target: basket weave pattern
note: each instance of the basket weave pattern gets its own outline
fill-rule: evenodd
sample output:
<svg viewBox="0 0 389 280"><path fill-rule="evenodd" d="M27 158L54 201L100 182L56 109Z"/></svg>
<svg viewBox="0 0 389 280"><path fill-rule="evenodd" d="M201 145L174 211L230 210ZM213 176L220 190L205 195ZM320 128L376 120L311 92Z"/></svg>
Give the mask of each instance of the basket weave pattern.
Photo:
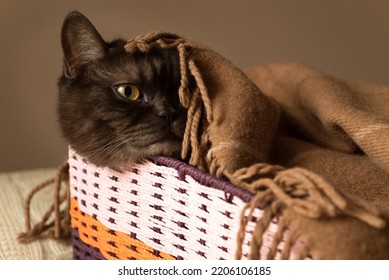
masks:
<svg viewBox="0 0 389 280"><path fill-rule="evenodd" d="M252 198L251 194L228 183L196 169L177 160L165 157L159 157L134 164L125 171L121 172L106 168L99 168L89 163L70 149L69 154L71 197L71 212L75 258L88 259L186 259L190 260L205 259L234 259L237 246L237 234L239 230L241 211L245 204ZM261 209L256 209L253 220L249 222L246 228L246 236L243 245L243 258L247 258L250 248L249 241L257 219L262 215ZM277 228L277 222L275 219L266 231L260 254L266 256ZM278 246L282 249L283 243Z"/></svg>

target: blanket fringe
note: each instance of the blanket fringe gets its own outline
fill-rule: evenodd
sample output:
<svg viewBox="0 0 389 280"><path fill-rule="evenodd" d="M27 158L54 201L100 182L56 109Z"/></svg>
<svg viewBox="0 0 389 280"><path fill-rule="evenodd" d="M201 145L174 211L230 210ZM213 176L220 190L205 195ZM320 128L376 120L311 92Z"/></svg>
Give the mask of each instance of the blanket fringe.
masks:
<svg viewBox="0 0 389 280"><path fill-rule="evenodd" d="M51 178L32 189L25 201L24 207L25 223L25 231L19 234L18 241L22 243L28 243L42 237L45 234L56 239L65 238L70 237L69 196L69 166L67 161L58 166L55 177ZM52 185L54 186L53 200L52 204L42 217L41 221L34 225L32 225L31 216L31 203L34 196L43 189ZM63 209L61 211L61 205L64 205ZM61 195L61 189L63 190Z"/></svg>
<svg viewBox="0 0 389 280"><path fill-rule="evenodd" d="M163 48L176 48L179 55L180 70L181 78L179 92L178 92L181 105L188 110L186 128L184 133L182 145L181 158L185 159L190 156L188 163L201 169L205 169L205 164L201 161L203 152L207 143L203 141L199 140L200 129L202 117L204 114L208 123L212 123L212 107L207 88L204 83L201 73L196 64L192 59L188 59L187 53L187 49L192 47L193 43L180 37L176 34L163 32L151 32L137 37L127 43L125 47L127 52L132 53L139 51L147 53L153 44ZM193 77L195 81L195 87L192 93L189 89L189 76Z"/></svg>
<svg viewBox="0 0 389 280"><path fill-rule="evenodd" d="M276 217L280 219L278 226L278 230L273 240L272 246L266 258L271 259L275 257L275 252L278 246L281 242L285 233L288 228L283 220L282 211L289 206L295 212L306 217L316 219L324 217L334 217L340 215L347 215L355 218L377 229L383 229L386 225L386 221L380 217L379 212L370 204L365 202L361 199L355 197L351 198L341 195L329 184L321 177L314 173L302 168L283 169L278 166L273 167L262 163L253 165L247 168L238 169L234 174L226 174L228 179L234 184L255 193L255 198L251 201L242 209L240 229L238 235L238 249L236 253L236 259L241 259L242 255L241 249L243 245L245 233L248 221L252 218L253 211L257 208L263 208L263 216L257 223L250 243L251 249L249 259L258 259L262 258L259 249L262 243L262 238L272 219ZM298 238L291 233L286 238L284 247L281 256L282 259L289 259L293 245ZM307 249L303 247L298 257L299 259L308 254Z"/></svg>

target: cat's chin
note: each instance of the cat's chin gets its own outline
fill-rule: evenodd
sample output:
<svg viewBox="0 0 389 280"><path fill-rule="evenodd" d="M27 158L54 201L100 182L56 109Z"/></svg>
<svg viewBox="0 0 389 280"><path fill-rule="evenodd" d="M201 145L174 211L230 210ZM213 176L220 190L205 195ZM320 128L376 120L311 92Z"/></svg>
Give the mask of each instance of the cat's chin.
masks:
<svg viewBox="0 0 389 280"><path fill-rule="evenodd" d="M122 171L128 170L135 163L147 158L152 158L156 156L165 156L172 157L178 159L180 158L182 143L182 139L170 132L169 134L158 140L151 143L144 142L142 146L137 146L131 145L124 147L121 151L117 151L113 152L114 157L107 157L99 158L97 153L79 153L86 158L88 162L95 165L99 167L107 167L115 170Z"/></svg>
<svg viewBox="0 0 389 280"><path fill-rule="evenodd" d="M147 157L152 157L160 155L175 157L179 156L179 155L181 151L182 144L182 140L175 136L176 137L169 137L164 140L154 144L150 145L147 149Z"/></svg>
<svg viewBox="0 0 389 280"><path fill-rule="evenodd" d="M150 145L146 148L142 148L138 149L138 153L135 157L128 158L128 160L124 160L121 162L114 165L116 166L111 166L111 168L121 171L124 171L130 169L134 163L134 162L138 162L144 159L148 158L152 158L156 156L165 156L172 157L178 159L180 158L182 143L182 139L176 137L169 137L163 140ZM132 156L135 156L133 153Z"/></svg>

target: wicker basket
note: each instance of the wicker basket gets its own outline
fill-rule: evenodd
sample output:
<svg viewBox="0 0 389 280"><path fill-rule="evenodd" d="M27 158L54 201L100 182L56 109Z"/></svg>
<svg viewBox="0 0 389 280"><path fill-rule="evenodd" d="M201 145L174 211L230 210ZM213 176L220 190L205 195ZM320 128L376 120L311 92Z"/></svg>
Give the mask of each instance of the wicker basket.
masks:
<svg viewBox="0 0 389 280"><path fill-rule="evenodd" d="M216 178L180 161L166 157L158 157L135 164L123 173L107 168L99 168L91 164L70 149L69 155L71 194L71 217L74 255L74 259L144 259L148 260L171 259L184 259L188 260L207 259L217 260L222 259L234 259L237 248L237 236L240 226L242 208L252 198L251 194L229 183ZM254 228L256 220L262 216L261 209L256 209L253 220L248 223L242 248L243 259L247 258L250 247L251 234ZM264 235L261 255L266 256L277 228L277 220L273 220ZM282 241L279 246L280 251L283 245ZM294 254L292 249L292 259Z"/></svg>

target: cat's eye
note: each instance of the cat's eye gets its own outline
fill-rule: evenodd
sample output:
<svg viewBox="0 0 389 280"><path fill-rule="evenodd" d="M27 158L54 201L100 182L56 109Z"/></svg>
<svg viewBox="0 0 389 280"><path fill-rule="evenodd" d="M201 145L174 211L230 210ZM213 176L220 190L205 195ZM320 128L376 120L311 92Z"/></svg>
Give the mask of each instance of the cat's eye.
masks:
<svg viewBox="0 0 389 280"><path fill-rule="evenodd" d="M123 98L127 99L128 100L134 101L138 100L141 96L141 95L140 91L138 87L132 84L121 84L114 87L114 88L117 94Z"/></svg>

